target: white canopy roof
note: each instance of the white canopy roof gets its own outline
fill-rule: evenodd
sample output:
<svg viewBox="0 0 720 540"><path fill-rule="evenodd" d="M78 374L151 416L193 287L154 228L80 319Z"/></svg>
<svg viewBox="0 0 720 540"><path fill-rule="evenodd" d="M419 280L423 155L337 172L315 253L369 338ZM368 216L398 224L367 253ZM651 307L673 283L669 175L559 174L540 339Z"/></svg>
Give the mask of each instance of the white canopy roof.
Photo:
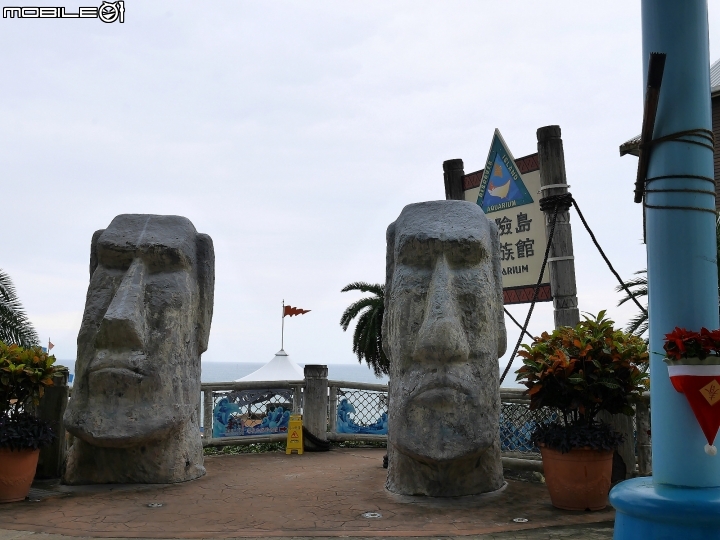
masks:
<svg viewBox="0 0 720 540"><path fill-rule="evenodd" d="M285 351L282 349L276 353L275 357L262 367L250 374L237 380L235 381L302 381L304 378L304 370L289 357Z"/></svg>

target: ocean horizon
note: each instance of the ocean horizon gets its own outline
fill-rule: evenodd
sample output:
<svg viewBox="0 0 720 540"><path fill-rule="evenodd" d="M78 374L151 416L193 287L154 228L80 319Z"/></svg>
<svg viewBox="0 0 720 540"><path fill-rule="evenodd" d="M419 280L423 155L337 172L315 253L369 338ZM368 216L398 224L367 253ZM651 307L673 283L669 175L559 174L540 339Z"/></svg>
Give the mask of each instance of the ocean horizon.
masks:
<svg viewBox="0 0 720 540"><path fill-rule="evenodd" d="M214 382L228 382L237 380L255 371L268 362L223 362L201 361L201 382L205 383ZM377 378L367 364L356 364L326 364L328 368L328 379L333 380L379 384L388 384L388 376ZM75 361L58 359L56 364L68 367L70 373L74 375ZM509 376L501 387L506 388L524 388ZM298 363L301 367L305 365Z"/></svg>
<svg viewBox="0 0 720 540"><path fill-rule="evenodd" d="M201 382L205 383L214 382L225 382L234 381L255 371L268 362L223 362L201 361ZM388 380L386 376L377 378L367 364L328 364L328 378L332 380L381 384L387 384ZM58 359L56 364L68 367L70 373L74 376L75 360ZM305 365L298 363L301 367Z"/></svg>

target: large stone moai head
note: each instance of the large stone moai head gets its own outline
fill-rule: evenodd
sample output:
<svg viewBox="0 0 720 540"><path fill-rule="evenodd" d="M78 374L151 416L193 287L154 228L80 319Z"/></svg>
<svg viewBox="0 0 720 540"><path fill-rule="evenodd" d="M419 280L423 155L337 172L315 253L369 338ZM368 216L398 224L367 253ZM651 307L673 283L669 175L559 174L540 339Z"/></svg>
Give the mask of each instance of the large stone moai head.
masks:
<svg viewBox="0 0 720 540"><path fill-rule="evenodd" d="M498 359L506 349L499 243L495 224L487 219L479 206L465 201L437 201L407 205L387 232L387 267L383 332L383 348L390 361L389 404L389 461L387 487L390 491L407 495L447 496L471 495L497 490L504 485L499 444L499 378Z"/></svg>
<svg viewBox="0 0 720 540"><path fill-rule="evenodd" d="M105 230L96 231L91 240L90 281L78 343L75 381L71 400L64 418L66 428L77 438L69 451L65 477L66 483L169 483L189 480L205 474L196 409L200 395L200 356L207 348L213 308L214 286L214 252L211 237L197 232L192 223L183 216L118 215Z"/></svg>

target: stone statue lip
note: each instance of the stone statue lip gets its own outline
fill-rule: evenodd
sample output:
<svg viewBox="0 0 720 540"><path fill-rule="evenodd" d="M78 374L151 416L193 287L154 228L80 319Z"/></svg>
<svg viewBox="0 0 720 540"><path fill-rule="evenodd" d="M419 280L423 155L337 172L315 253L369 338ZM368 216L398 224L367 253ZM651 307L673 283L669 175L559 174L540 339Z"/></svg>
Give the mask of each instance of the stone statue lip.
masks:
<svg viewBox="0 0 720 540"><path fill-rule="evenodd" d="M426 393L438 391L447 391L453 393L459 393L469 396L473 396L473 389L467 385L453 378L445 376L440 378L434 378L426 383L422 384L408 395L409 399L415 399Z"/></svg>
<svg viewBox="0 0 720 540"><path fill-rule="evenodd" d="M117 351L119 352L105 350L98 353L91 362L88 371L90 373L102 371L110 371L126 375L132 374L135 377L148 375L147 370L142 367L142 363L146 361L147 358L145 354L135 351Z"/></svg>
<svg viewBox="0 0 720 540"><path fill-rule="evenodd" d="M140 379L144 378L144 375L132 370L124 368L110 367L105 368L92 370L91 373L96 374L109 374L115 376L119 376L136 378Z"/></svg>

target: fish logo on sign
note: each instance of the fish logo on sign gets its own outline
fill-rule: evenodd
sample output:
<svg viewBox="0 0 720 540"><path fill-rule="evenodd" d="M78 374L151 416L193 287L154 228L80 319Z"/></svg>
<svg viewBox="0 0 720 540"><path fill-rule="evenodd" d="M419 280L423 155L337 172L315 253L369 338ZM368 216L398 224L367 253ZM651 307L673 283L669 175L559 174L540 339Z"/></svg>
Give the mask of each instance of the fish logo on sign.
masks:
<svg viewBox="0 0 720 540"><path fill-rule="evenodd" d="M533 203L533 199L523 182L520 174L515 165L515 161L498 129L496 128L481 181L477 203L486 214L511 208Z"/></svg>

